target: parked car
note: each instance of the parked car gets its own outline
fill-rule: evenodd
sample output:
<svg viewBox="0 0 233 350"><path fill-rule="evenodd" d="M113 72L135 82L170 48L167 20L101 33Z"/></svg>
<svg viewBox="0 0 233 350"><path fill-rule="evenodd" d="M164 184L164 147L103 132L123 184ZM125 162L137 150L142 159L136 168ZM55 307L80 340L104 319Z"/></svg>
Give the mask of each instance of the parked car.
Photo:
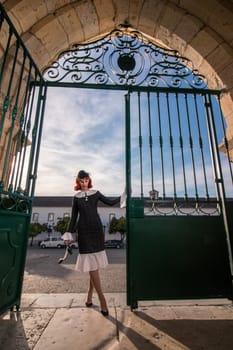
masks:
<svg viewBox="0 0 233 350"><path fill-rule="evenodd" d="M55 237L51 237L44 240L40 243L40 247L44 249L45 248L62 248L66 247L65 241L63 239ZM77 249L78 247L78 246L77 242L73 241L72 241L70 245L72 248L73 249Z"/></svg>
<svg viewBox="0 0 233 350"><path fill-rule="evenodd" d="M55 237L51 237L46 239L42 241L41 240L40 247L44 249L45 248L63 248L65 247L65 243L63 239Z"/></svg>
<svg viewBox="0 0 233 350"><path fill-rule="evenodd" d="M120 249L118 248L123 248L124 246L123 242L120 240L107 240L104 242L105 248L115 248Z"/></svg>
<svg viewBox="0 0 233 350"><path fill-rule="evenodd" d="M78 243L76 241L72 241L70 244L70 245L72 248L73 249L77 249L78 247Z"/></svg>

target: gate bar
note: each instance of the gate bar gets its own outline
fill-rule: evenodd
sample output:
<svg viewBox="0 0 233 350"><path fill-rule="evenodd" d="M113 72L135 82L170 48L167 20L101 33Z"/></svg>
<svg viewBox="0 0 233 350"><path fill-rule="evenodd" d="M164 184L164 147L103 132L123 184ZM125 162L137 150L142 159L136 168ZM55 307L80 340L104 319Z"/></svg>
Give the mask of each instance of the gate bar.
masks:
<svg viewBox="0 0 233 350"><path fill-rule="evenodd" d="M232 184L233 182L233 175L232 168L230 162L230 157L228 141L226 137L226 128L224 124L224 117L222 111L220 97L219 95L217 96L218 106L221 118L221 122L224 138L224 144L226 148L227 155L229 168L231 176Z"/></svg>
<svg viewBox="0 0 233 350"><path fill-rule="evenodd" d="M3 127L5 120L6 114L8 110L9 104L10 94L12 86L12 84L15 72L16 65L18 54L19 47L19 43L17 39L16 44L16 46L15 51L13 65L11 71L10 79L9 79L7 91L4 101L3 106L3 112L1 121L0 136L1 137L2 135ZM4 174L4 169L3 172ZM2 178L3 180L3 177Z"/></svg>
<svg viewBox="0 0 233 350"><path fill-rule="evenodd" d="M193 150L193 141L191 129L190 122L189 108L188 103L188 98L186 93L185 96L185 104L187 120L189 135L189 143L191 155L192 160L193 174L194 179L195 193L196 199L198 199L197 181L195 165L195 162Z"/></svg>
<svg viewBox="0 0 233 350"><path fill-rule="evenodd" d="M204 99L205 103L204 103L206 111L207 122L209 139L210 145L210 149L213 165L215 180L215 185L217 192L217 198L219 202L221 198L219 187L220 180L221 181L223 180L218 177L219 173L218 171L219 169L219 164L215 163L217 162L216 156L216 152L218 152L218 149L216 149L215 142L216 133L214 133L214 127L213 122L211 118L211 112L210 108L211 104L209 97L207 100L207 95L204 95ZM214 138L213 140L213 136L214 134Z"/></svg>
<svg viewBox="0 0 233 350"><path fill-rule="evenodd" d="M140 167L140 181L141 193L141 197L142 199L144 195L143 190L143 177L142 160L142 134L141 129L142 131L141 118L141 105L140 96L140 92L138 92L138 106L139 116L138 120L139 126L139 149Z"/></svg>
<svg viewBox="0 0 233 350"><path fill-rule="evenodd" d="M45 79L45 84L49 87L54 87L81 88L93 89L116 90L124 90L128 92L135 92L139 91L144 92L148 92L148 87L144 86L140 86L120 85L108 85L94 84L84 83L86 84L73 82L72 83L64 82L56 82L46 81ZM178 88L179 92L183 93L204 94L212 94L219 95L225 92L224 88L223 90L210 89ZM150 86L150 92L164 92L164 93L168 91L168 88L164 87L154 87ZM171 87L169 87L169 93L171 92L175 93L177 92L177 88ZM39 82L35 82L36 85L39 85Z"/></svg>
<svg viewBox="0 0 233 350"><path fill-rule="evenodd" d="M178 93L175 94L176 100L177 114L178 118L179 136L179 141L181 153L182 166L182 170L184 183L184 196L186 200L188 197L187 185L186 174L185 164L184 157L183 139L181 127L181 121L180 110L179 106Z"/></svg>
<svg viewBox="0 0 233 350"><path fill-rule="evenodd" d="M25 65L26 57L25 50L23 53L23 62L21 66L20 76L19 80L18 85L16 96L15 103L13 108L12 119L16 120L18 111L18 101L20 93L22 86L22 82ZM16 162L14 162L10 183L10 188L13 188L13 184L12 186L11 184L14 174L15 170ZM16 152L18 150L18 146L19 140L20 131L19 129L18 135L16 148ZM14 154L17 155L17 154L18 153ZM20 122L21 124L21 119ZM21 118L22 120L22 117Z"/></svg>
<svg viewBox="0 0 233 350"><path fill-rule="evenodd" d="M34 125L33 124L32 134L33 138L32 140L28 171L27 175L26 186L26 193L29 194L30 192L31 196L33 196L35 185L36 172L39 154L42 130L44 106L47 88L43 83L43 81L41 81L41 83L39 91L39 97L37 100L37 104ZM31 105L31 109L33 104L34 100L33 98ZM34 88L34 94L35 92L35 86Z"/></svg>
<svg viewBox="0 0 233 350"><path fill-rule="evenodd" d="M33 112L32 113L33 107L33 100L34 102L36 88L30 84L30 80L27 92L28 96L27 111L26 109L25 118L23 133L23 138L24 143L22 161L21 165L21 169L20 173L19 180L18 188L20 188L20 184L22 183L23 173L23 164L25 163L26 153L26 147L28 143L29 139L29 136L31 128L31 120ZM37 78L37 73L36 71L34 72L35 76L35 81Z"/></svg>
<svg viewBox="0 0 233 350"><path fill-rule="evenodd" d="M158 113L159 131L159 137L160 151L162 176L163 195L163 199L164 198L166 197L165 182L164 165L163 147L163 138L162 134L161 117L160 100L160 94L161 93L157 92L157 105Z"/></svg>
<svg viewBox="0 0 233 350"><path fill-rule="evenodd" d="M8 55L11 39L13 34L12 27L9 27L9 34L7 43L6 48L4 51L4 54L2 64L0 75L0 89L1 87L2 79L5 66L6 62L6 59ZM2 11L1 14L2 16Z"/></svg>
<svg viewBox="0 0 233 350"><path fill-rule="evenodd" d="M197 95L195 94L192 96L194 97L195 115L197 123L199 140L199 146L201 154L202 165L204 180L205 184L206 196L207 200L209 200L209 194L208 190L207 177L206 173L204 156L203 143L203 139L201 131L200 123L200 119L199 112L197 104Z"/></svg>
<svg viewBox="0 0 233 350"><path fill-rule="evenodd" d="M9 104L10 94L12 86L12 84L15 73L16 64L18 55L19 45L18 40L16 43L16 47L14 59L8 86L7 91L5 98L3 111L2 120L3 126L5 120L6 114L8 110ZM10 150L13 134L13 133L16 117L15 109L13 107L12 116L12 120L9 134L7 148L5 157L4 162L1 180L1 182L4 182L5 177L8 163L10 154ZM0 132L0 136L1 136L3 129L1 129Z"/></svg>
<svg viewBox="0 0 233 350"><path fill-rule="evenodd" d="M166 93L167 106L168 118L169 129L170 147L171 152L172 168L173 180L174 196L175 200L177 198L176 187L176 177L175 172L174 157L173 142L173 138L171 124L171 116L170 111L169 96L167 91Z"/></svg>
<svg viewBox="0 0 233 350"><path fill-rule="evenodd" d="M13 33L17 39L20 45L25 51L27 54L27 56L31 62L32 62L35 69L38 73L40 77L40 80L41 78L43 82L44 81L43 76L40 71L36 64L33 60L30 53L29 52L23 41L13 25L7 13L1 3L0 4L0 10L2 14L3 12L4 18L6 20L8 24L10 29Z"/></svg>
<svg viewBox="0 0 233 350"><path fill-rule="evenodd" d="M14 164L14 168L12 172L12 177L10 183L11 187L13 184L13 180L15 175L15 182L14 191L19 190L20 188L21 180L21 178L19 183L20 165L22 161L22 153L23 145L25 141L25 134L26 136L25 129L27 112L26 108L28 108L27 102L29 101L29 97L30 91L29 93L30 85L31 74L32 64L30 60L29 65L29 70L27 79L27 83L25 87L24 98L21 115L20 122L20 128L18 133L17 144L15 150L15 160L16 158L18 160L18 164L16 172L15 174L15 170L16 162ZM25 112L26 109L26 114Z"/></svg>
<svg viewBox="0 0 233 350"><path fill-rule="evenodd" d="M128 92L125 96L125 140L126 168L126 195L127 193L126 202L126 232L130 232L129 218L130 216L129 203L131 196L131 146L130 115L130 93ZM128 235L127 240L127 256L126 254L127 260L127 275L128 277L129 276L131 269L131 262L129 258L130 235ZM132 290L133 286L131 279L127 277L127 289L128 291ZM130 305L131 303L129 293L127 293L127 304Z"/></svg>
<svg viewBox="0 0 233 350"><path fill-rule="evenodd" d="M37 136L36 150L35 153L36 153L34 159L33 173L31 174L30 175L30 179L32 182L31 185L31 192L30 190L31 196L35 197L34 196L35 188L35 181L32 181L37 176L38 161L39 159L40 148L42 136L42 129L44 118L44 113L46 100L47 92L47 87L41 81L41 87L39 93L40 98L37 101L37 115L35 121L35 127L37 124L37 131L39 125L39 132Z"/></svg>
<svg viewBox="0 0 233 350"><path fill-rule="evenodd" d="M150 155L151 179L152 190L154 190L154 180L153 163L153 140L152 135L151 118L151 113L150 96L150 92L147 93L148 112L149 132L149 143Z"/></svg>
<svg viewBox="0 0 233 350"><path fill-rule="evenodd" d="M220 194L220 201L222 208L223 217L225 228L227 245L229 258L230 267L231 273L231 277L233 277L233 269L232 252L231 245L230 234L227 215L226 208L226 203L225 188L224 184L222 171L219 154L218 150L217 135L214 121L213 116L214 116L212 102L210 94L207 101L207 96L205 96L206 106L207 115L208 119L208 122L210 125L212 133L210 133L212 144L214 148L215 160L216 164L215 169L217 172L216 185L218 189L218 193Z"/></svg>

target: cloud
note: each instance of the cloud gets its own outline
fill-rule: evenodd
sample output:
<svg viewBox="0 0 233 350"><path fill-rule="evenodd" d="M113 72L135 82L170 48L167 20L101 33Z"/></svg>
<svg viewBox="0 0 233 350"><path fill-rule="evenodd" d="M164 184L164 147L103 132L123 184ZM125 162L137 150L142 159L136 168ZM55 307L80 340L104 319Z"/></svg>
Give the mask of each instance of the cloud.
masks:
<svg viewBox="0 0 233 350"><path fill-rule="evenodd" d="M124 100L122 92L99 90L60 88L51 88L48 92L45 114L40 156L38 170L38 178L36 186L36 195L73 195L73 186L77 172L82 168L92 173L94 186L102 191L105 195L119 195L123 190L125 185L124 179Z"/></svg>

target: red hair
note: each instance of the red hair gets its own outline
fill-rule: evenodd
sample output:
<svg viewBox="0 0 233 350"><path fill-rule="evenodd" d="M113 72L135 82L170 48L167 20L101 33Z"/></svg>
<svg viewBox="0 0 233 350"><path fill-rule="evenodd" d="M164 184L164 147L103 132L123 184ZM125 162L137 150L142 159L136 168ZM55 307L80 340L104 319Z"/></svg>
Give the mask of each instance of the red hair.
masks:
<svg viewBox="0 0 233 350"><path fill-rule="evenodd" d="M77 191L81 189L81 187L79 181L80 180L77 176L76 178L76 183L74 187L74 190ZM88 188L92 188L93 186L92 185L92 181L90 177L88 177L89 181L88 186Z"/></svg>

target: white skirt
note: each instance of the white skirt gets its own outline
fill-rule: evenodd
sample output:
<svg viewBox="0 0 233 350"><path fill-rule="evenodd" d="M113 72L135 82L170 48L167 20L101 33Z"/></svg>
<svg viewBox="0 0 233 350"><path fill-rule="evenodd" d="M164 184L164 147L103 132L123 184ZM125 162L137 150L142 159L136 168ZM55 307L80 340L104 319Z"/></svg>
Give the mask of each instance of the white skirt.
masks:
<svg viewBox="0 0 233 350"><path fill-rule="evenodd" d="M102 251L94 253L80 254L78 254L77 262L76 263L75 270L77 270L81 272L86 272L93 271L97 270L101 268L104 268L108 265L108 261L107 256L105 250Z"/></svg>

